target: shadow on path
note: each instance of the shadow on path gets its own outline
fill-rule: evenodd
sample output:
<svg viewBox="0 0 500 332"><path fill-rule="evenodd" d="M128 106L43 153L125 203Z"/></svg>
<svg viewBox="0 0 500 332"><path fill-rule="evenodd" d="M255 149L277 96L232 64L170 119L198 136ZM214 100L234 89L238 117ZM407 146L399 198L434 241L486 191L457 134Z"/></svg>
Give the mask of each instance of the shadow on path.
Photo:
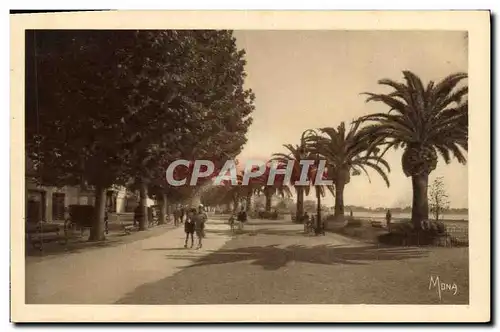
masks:
<svg viewBox="0 0 500 332"><path fill-rule="evenodd" d="M371 261L404 260L402 259L419 258L427 254L426 252L416 248L388 248L373 246L351 247L327 245L306 246L300 245L291 245L281 248L276 245L269 245L265 246L260 246L246 247L234 249L223 249L202 257L191 255L178 255L176 254L166 255L166 259L190 259L195 262L187 267L196 267L212 265L233 263L245 261L252 261L251 265L256 265L260 266L266 270L277 270L284 267L290 262L294 261L297 262L328 265L338 264L355 265L364 265ZM146 250L162 250L162 248L154 248ZM165 248L166 251L173 250L169 248Z"/></svg>
<svg viewBox="0 0 500 332"><path fill-rule="evenodd" d="M302 230L273 229L267 228L252 229L248 227L240 230L235 227L235 231L232 235L245 235L249 236L264 235L288 236L299 236L303 237L305 236ZM211 230L207 230L206 233L209 234L211 233L225 235L230 235L231 233L228 225L228 229Z"/></svg>

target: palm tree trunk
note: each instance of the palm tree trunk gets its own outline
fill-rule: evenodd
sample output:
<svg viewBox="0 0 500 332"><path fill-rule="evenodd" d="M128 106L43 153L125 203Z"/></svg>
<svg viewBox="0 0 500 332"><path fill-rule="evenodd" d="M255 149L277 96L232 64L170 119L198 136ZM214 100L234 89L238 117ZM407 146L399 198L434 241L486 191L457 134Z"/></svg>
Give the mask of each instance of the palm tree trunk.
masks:
<svg viewBox="0 0 500 332"><path fill-rule="evenodd" d="M428 221L428 198L427 194L428 182L428 173L423 175L418 175L412 176L413 193L412 212L412 222L416 230L419 230L421 227L421 221Z"/></svg>
<svg viewBox="0 0 500 332"><path fill-rule="evenodd" d="M105 240L105 236L104 231L105 227L104 222L105 215L106 195L106 188L101 186L96 186L95 193L95 214L88 241L101 241Z"/></svg>
<svg viewBox="0 0 500 332"><path fill-rule="evenodd" d="M247 193L246 200L246 211L249 212L251 208L252 193L251 191Z"/></svg>
<svg viewBox="0 0 500 332"><path fill-rule="evenodd" d="M140 184L140 203L141 205L142 215L139 221L139 231L143 231L147 229L148 223L148 203L147 205L148 197L148 192L147 185L145 181L141 179Z"/></svg>
<svg viewBox="0 0 500 332"><path fill-rule="evenodd" d="M343 194L345 186L345 182L342 180L337 180L335 184L335 203L334 218L336 222L345 222L344 213L344 207Z"/></svg>
<svg viewBox="0 0 500 332"><path fill-rule="evenodd" d="M297 193L296 210L296 221L297 223L301 222L301 220L304 214L304 188L297 186L296 189Z"/></svg>
<svg viewBox="0 0 500 332"><path fill-rule="evenodd" d="M234 195L233 198L233 213L237 213L238 209L239 198L238 195Z"/></svg>
<svg viewBox="0 0 500 332"><path fill-rule="evenodd" d="M321 230L321 192L319 187L316 187L317 206L316 230L316 234L319 234Z"/></svg>
<svg viewBox="0 0 500 332"><path fill-rule="evenodd" d="M272 194L266 191L265 196L266 200L265 201L265 211L267 212L271 212L272 200Z"/></svg>
<svg viewBox="0 0 500 332"><path fill-rule="evenodd" d="M158 224L163 224L166 222L167 210L167 195L163 192L161 195L161 199L160 214Z"/></svg>

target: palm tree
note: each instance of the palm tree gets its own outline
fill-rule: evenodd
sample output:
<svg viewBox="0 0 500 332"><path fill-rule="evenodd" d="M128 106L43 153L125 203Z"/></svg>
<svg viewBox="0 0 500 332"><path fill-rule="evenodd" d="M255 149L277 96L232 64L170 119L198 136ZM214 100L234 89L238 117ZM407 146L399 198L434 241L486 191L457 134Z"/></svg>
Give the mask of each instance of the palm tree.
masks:
<svg viewBox="0 0 500 332"><path fill-rule="evenodd" d="M328 190L334 197L335 195L335 185L322 185L316 184L314 185L317 203L317 216L316 221L317 219L316 230L316 234L319 234L322 229L321 222L322 218L321 211L321 198L326 196L326 190ZM317 171L316 167L313 171L314 179Z"/></svg>
<svg viewBox="0 0 500 332"><path fill-rule="evenodd" d="M278 195L282 197L291 197L292 195L290 188L286 185L282 183L277 182L269 186L267 183L258 189L257 189L259 193L263 193L265 197L265 211L267 212L271 212L272 202L272 198L274 195Z"/></svg>
<svg viewBox="0 0 500 332"><path fill-rule="evenodd" d="M310 138L311 149L327 161L328 177L334 182L335 190L335 220L344 222L344 205L343 196L345 185L349 183L351 175L359 175L363 172L370 178L367 171L367 167L376 171L383 179L388 187L390 184L386 173L390 172L390 166L382 157L377 155L377 145L381 143L373 137L369 131L360 127L360 122L354 122L347 132L343 121L336 129L332 127L324 128L319 129L320 134Z"/></svg>
<svg viewBox="0 0 500 332"><path fill-rule="evenodd" d="M279 175L275 176L275 179L272 184L268 184L268 178L269 178L272 165L272 160L265 165L266 169L262 175L253 179L252 184L256 194L264 194L265 198L265 211L270 213L272 205L272 198L274 195L278 195L282 197L291 197L292 195L289 187L282 181L284 176Z"/></svg>
<svg viewBox="0 0 500 332"><path fill-rule="evenodd" d="M466 164L466 159L462 150L468 151L468 103L467 98L468 86L457 88L458 84L468 76L464 73L456 73L448 76L437 84L431 81L425 87L419 77L410 71L402 71L406 83L399 83L389 79L382 79L377 83L391 87L394 91L384 94L368 93L367 102L372 101L381 102L387 105L390 109L388 113L379 113L366 116L359 119L361 121L372 121L372 125L368 127L378 140L386 144L386 148L382 155L390 148L404 148L402 159L402 165L405 176L412 178L413 191L412 220L416 229L421 228L421 222L428 219L428 199L427 192L429 175L437 166L438 153L447 164L451 161L450 152L461 164Z"/></svg>
<svg viewBox="0 0 500 332"><path fill-rule="evenodd" d="M309 138L316 134L314 131L309 129L302 133L299 145L286 144L282 145L288 150L288 153L275 153L271 159L286 164L290 161L294 162L294 166L291 179L297 195L296 206L296 221L299 222L304 214L304 195L308 196L309 192L310 186L296 185L294 183L300 179L301 169L300 161L310 159L310 152L307 143Z"/></svg>
<svg viewBox="0 0 500 332"><path fill-rule="evenodd" d="M241 193L245 198L245 204L247 212L250 212L252 203L252 198L255 194L259 194L262 191L264 184L260 178L250 178L248 184L243 186L242 187ZM258 169L258 166L254 166L251 171L254 172Z"/></svg>

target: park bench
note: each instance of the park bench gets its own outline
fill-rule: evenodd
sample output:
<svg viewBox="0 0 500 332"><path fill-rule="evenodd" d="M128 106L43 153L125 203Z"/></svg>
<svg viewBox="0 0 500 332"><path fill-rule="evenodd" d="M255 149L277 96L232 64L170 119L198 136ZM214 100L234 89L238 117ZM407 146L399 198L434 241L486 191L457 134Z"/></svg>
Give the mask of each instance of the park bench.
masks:
<svg viewBox="0 0 500 332"><path fill-rule="evenodd" d="M61 231L61 227L59 225L39 223L35 224L31 224L27 223L26 226L26 237L27 241L31 244L34 249L43 250L43 243L54 242L58 242L62 245L66 245L68 241L68 238L64 227Z"/></svg>
<svg viewBox="0 0 500 332"><path fill-rule="evenodd" d="M132 224L133 225L125 225L123 226L123 230L125 234L125 235L129 235L133 232L131 231L135 231L139 228L138 227Z"/></svg>
<svg viewBox="0 0 500 332"><path fill-rule="evenodd" d="M383 223L380 221L371 221L371 226L375 228L383 228Z"/></svg>

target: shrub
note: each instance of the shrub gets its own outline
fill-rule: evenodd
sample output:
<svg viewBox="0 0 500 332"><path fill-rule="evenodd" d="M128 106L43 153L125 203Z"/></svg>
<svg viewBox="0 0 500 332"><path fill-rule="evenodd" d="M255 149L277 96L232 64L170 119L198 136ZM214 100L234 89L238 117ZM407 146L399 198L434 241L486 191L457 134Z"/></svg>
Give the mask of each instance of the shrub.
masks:
<svg viewBox="0 0 500 332"><path fill-rule="evenodd" d="M389 231L390 233L399 234L408 234L413 233L414 229L413 225L411 221L407 220L399 223L390 223L390 227Z"/></svg>
<svg viewBox="0 0 500 332"><path fill-rule="evenodd" d="M448 236L445 225L441 222L429 222L427 228L415 231L413 224L409 221L398 223L392 223L390 227L389 233L381 235L378 238L379 242L386 244L395 245L436 245L444 236Z"/></svg>
<svg viewBox="0 0 500 332"><path fill-rule="evenodd" d="M346 226L347 227L358 227L362 226L362 220L349 217L346 217L346 219L348 222Z"/></svg>
<svg viewBox="0 0 500 332"><path fill-rule="evenodd" d="M330 214L326 216L325 219L326 222L330 222L335 220L335 218L333 214Z"/></svg>
<svg viewBox="0 0 500 332"><path fill-rule="evenodd" d="M280 215L276 212L275 212L262 211L258 213L258 218L261 219L265 219L276 220L280 218Z"/></svg>

